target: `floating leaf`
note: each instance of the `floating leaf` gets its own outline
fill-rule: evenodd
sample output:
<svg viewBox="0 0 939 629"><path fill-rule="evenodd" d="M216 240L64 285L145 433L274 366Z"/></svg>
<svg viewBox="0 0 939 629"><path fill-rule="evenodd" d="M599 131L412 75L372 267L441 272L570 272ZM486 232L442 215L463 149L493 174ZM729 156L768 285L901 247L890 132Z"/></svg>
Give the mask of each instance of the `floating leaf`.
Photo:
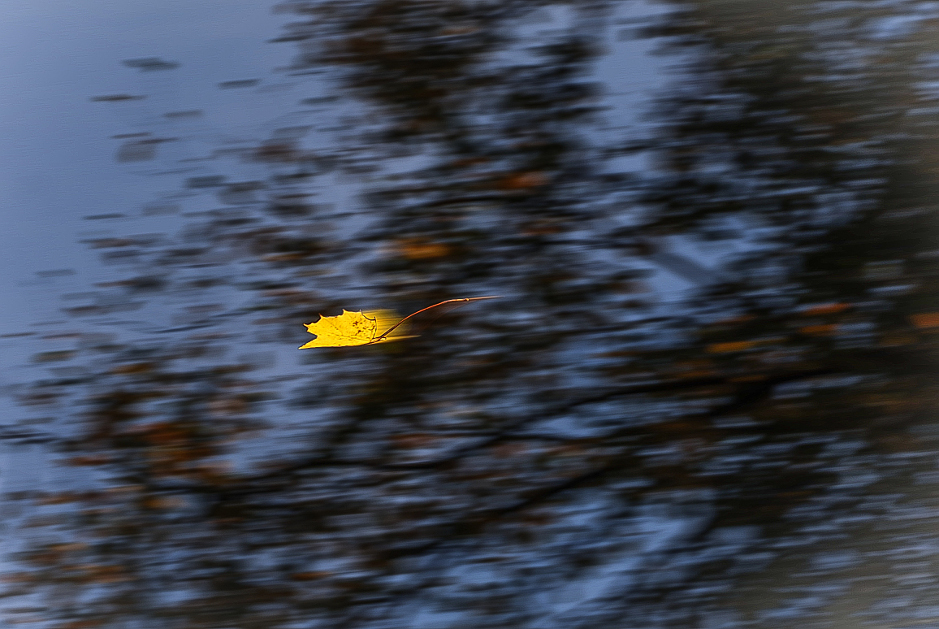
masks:
<svg viewBox="0 0 939 629"><path fill-rule="evenodd" d="M842 312L851 308L851 304L838 302L840 303L830 303L817 305L804 309L801 314L810 316L817 315L823 315L836 314Z"/></svg>
<svg viewBox="0 0 939 629"><path fill-rule="evenodd" d="M836 332L839 326L835 324L821 324L817 325L804 326L798 329L799 331L804 334L816 336L823 336L832 334Z"/></svg>
<svg viewBox="0 0 939 629"><path fill-rule="evenodd" d="M939 327L939 312L928 312L926 313L915 314L910 317L911 321L916 328L923 329L927 329Z"/></svg>
<svg viewBox="0 0 939 629"><path fill-rule="evenodd" d="M312 334L317 335L315 339L298 348L303 349L318 347L332 347L365 345L400 339L400 334L393 337L381 336L384 332L398 320L391 311L356 312L344 310L341 315L326 317L321 315L319 320L306 325L307 330Z"/></svg>
<svg viewBox="0 0 939 629"><path fill-rule="evenodd" d="M709 353L728 353L744 351L752 348L758 345L758 342L754 341L738 341L734 342L728 342L711 344L706 347L706 351Z"/></svg>
<svg viewBox="0 0 939 629"><path fill-rule="evenodd" d="M322 347L335 347L367 345L407 338L403 324L416 315L444 305L496 298L493 296L451 299L429 306L400 319L391 310L381 310L364 312L343 310L341 315L326 317L321 315L318 321L305 325L310 333L316 335L315 339L303 345L299 349Z"/></svg>

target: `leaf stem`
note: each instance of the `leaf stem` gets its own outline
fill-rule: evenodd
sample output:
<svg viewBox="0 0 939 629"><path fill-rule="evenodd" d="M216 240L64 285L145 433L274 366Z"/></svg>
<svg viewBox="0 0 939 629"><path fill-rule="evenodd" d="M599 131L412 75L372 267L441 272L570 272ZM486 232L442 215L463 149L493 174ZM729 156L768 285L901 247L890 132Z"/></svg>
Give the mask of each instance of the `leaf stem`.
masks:
<svg viewBox="0 0 939 629"><path fill-rule="evenodd" d="M411 318L417 315L437 307L451 303L467 302L498 298L500 296L479 296L481 297L458 298L445 300L427 307L421 309L403 318L381 335L371 340L368 344L374 344L386 339L388 335L406 321Z"/></svg>

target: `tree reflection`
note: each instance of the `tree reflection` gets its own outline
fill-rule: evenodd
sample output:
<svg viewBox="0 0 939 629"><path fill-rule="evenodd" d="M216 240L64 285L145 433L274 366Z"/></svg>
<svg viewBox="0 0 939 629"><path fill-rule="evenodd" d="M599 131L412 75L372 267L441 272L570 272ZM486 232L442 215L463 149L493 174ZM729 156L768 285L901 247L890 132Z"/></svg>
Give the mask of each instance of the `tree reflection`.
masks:
<svg viewBox="0 0 939 629"><path fill-rule="evenodd" d="M933 350L939 324L931 211L934 135L918 73L929 71L924 29L886 38L872 31L885 10L789 1L786 19L769 3L687 2L656 18L645 34L677 48L683 77L656 106L651 128L601 130L602 89L591 76L619 2L321 0L281 5L296 17L282 37L300 50L293 72L327 68L343 99L322 101L257 144L232 149L254 175L193 175L178 202L192 206L173 235L96 238L89 243L126 272L68 313L83 320L65 354L36 359L71 365L24 391L21 401L54 416L62 462L77 471L69 488L33 495L35 533L7 592L44 598L58 626L270 627L643 625L688 626L735 618L769 626L788 614L822 609L840 594L835 622L867 606L853 594L815 588L812 602L780 606L767 594L812 543L847 547L812 564L809 583L858 564L847 545L853 523L886 508L883 498L896 474L914 474L931 418ZM444 315L451 325L428 326L417 338L376 346L315 350L298 367L294 348L307 339L302 324L343 310L388 307L407 313L448 298L494 294L504 297ZM649 291L656 264L701 281L692 299L662 303ZM714 241L736 252L714 272L678 247ZM655 166L638 172L622 167L622 157L639 153ZM142 323L128 332L118 326L129 311ZM544 30L529 23L536 11L552 20ZM359 196L335 198L340 182ZM887 602L871 613L895 614Z"/></svg>

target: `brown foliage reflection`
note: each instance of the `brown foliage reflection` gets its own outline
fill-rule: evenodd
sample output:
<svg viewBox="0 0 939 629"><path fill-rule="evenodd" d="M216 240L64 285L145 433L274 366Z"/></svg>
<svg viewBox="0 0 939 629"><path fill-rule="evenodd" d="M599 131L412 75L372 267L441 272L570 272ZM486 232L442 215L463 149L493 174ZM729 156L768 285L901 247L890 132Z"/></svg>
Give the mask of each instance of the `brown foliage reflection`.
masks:
<svg viewBox="0 0 939 629"><path fill-rule="evenodd" d="M603 93L590 76L620 3L598 1L317 0L284 3L293 18L282 39L297 46L296 72L327 67L356 124L347 144L314 147L286 131L241 155L268 173L259 181L190 180L190 190L213 190L225 208L197 213L174 236L91 241L129 272L69 314L106 329L116 313L159 306L170 320L116 340L79 330L72 349L37 355L38 363L67 363L77 370L33 383L22 399L65 421L57 446L81 487L35 494L23 570L7 576L7 594L39 597L58 627L164 627L465 626L694 626L725 615L772 627L785 607L775 586L789 578L807 589L856 564L811 560L819 545L841 546L883 506L891 481L913 474L929 446L939 289L932 230L935 136L916 85L926 42L919 31L870 51L878 63L839 68L832 54L866 42L860 17L823 21L808 2L762 3L680 2L645 31L681 60L685 79L659 100L651 128L593 135ZM305 340L302 323L349 308L393 307L402 313L454 297L486 294L505 297L444 315L449 322L397 343L308 353L299 367L282 352ZM649 267L670 264L678 276L707 278L707 269L665 247L675 234L700 242L749 243L683 304L662 306L650 292ZM361 198L340 211L321 200L336 168L362 188ZM819 602L838 620L867 607L861 596ZM632 173L614 160L639 152L655 167ZM551 29L529 36L530 18L560 12ZM907 594L925 602L932 591L927 583Z"/></svg>

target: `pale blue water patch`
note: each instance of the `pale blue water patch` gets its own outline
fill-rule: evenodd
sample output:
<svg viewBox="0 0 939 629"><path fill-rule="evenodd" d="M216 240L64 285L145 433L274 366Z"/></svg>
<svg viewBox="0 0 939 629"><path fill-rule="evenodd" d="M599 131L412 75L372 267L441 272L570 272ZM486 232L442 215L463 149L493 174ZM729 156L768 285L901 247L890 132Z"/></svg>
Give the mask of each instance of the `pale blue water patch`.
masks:
<svg viewBox="0 0 939 629"><path fill-rule="evenodd" d="M82 216L126 213L167 186L157 180L139 178L113 162L120 141L108 137L135 131L134 123L147 124L136 111L126 116L110 102L92 102L92 96L123 94L138 96L148 87L167 88L136 102L158 116L173 110L174 100L190 109L211 109L225 97L217 87L218 82L269 75L271 69L286 64L292 51L286 46L264 43L277 35L282 18L271 14L270 4L248 0L169 0L157 4L104 0L64 3L47 0L10 0L4 3L4 19L0 27L0 51L5 61L0 68L0 137L4 147L0 158L0 263L6 271L0 281L3 294L0 333L17 332L55 307L58 296L50 295L40 303L30 303L19 286L41 270L75 268L77 287L87 282L95 260L75 236L87 228ZM119 61L162 56L181 64L174 71L146 73L121 65ZM259 111L252 106L239 114L237 106L224 114L223 124L253 124Z"/></svg>

